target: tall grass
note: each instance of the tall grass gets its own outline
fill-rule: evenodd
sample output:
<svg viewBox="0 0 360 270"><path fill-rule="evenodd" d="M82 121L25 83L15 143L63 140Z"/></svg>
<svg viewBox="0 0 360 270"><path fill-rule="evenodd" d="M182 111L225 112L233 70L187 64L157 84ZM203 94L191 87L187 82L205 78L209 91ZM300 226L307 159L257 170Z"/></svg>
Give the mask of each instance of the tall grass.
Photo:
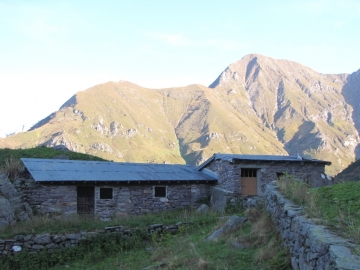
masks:
<svg viewBox="0 0 360 270"><path fill-rule="evenodd" d="M22 166L20 162L21 161L17 159L12 156L10 156L5 159L4 167L3 170L6 175L12 182L17 179L18 176L20 171L22 170Z"/></svg>
<svg viewBox="0 0 360 270"><path fill-rule="evenodd" d="M351 238L360 245L360 182L348 182L317 188L310 188L304 183L297 180L290 175L284 175L278 182L280 190L287 198L302 206L306 214L316 222L327 226L340 235Z"/></svg>

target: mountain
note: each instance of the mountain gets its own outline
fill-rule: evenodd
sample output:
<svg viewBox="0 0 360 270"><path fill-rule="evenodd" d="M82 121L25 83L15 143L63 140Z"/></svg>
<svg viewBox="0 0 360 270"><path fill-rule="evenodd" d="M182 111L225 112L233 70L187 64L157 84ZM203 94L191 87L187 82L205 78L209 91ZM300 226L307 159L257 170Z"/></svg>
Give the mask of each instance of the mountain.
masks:
<svg viewBox="0 0 360 270"><path fill-rule="evenodd" d="M360 159L357 160L349 165L349 166L342 171L334 178L334 182L337 183L341 183L349 181L360 181Z"/></svg>
<svg viewBox="0 0 360 270"><path fill-rule="evenodd" d="M38 123L27 132L17 134L0 140L0 147L17 148L26 148L41 145L51 146L63 145L74 151L92 154L107 159L119 161L199 164L215 153L270 154L298 154L331 161L333 165L327 170L328 174L335 174L339 172L359 156L360 105L359 100L360 70L350 75L346 74L330 75L317 73L309 68L287 60L278 60L252 53L227 67L209 87L198 85L161 89L149 89L125 81L100 84L75 94L60 109Z"/></svg>

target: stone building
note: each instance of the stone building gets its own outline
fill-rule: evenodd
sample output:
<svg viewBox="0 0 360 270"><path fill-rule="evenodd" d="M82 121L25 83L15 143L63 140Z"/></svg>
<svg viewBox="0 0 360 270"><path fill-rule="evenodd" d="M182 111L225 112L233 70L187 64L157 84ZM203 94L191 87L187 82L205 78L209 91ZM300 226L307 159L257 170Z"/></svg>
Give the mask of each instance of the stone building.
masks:
<svg viewBox="0 0 360 270"><path fill-rule="evenodd" d="M254 155L219 154L215 154L197 168L198 170L218 179L217 187L232 193L233 196L251 196L262 195L261 189L261 185L276 180L286 173L293 175L297 179L307 183L312 187L317 187L332 184L325 176L325 165L331 165L331 162L312 159L307 159L297 156Z"/></svg>
<svg viewBox="0 0 360 270"><path fill-rule="evenodd" d="M138 214L184 207L198 207L201 200L209 196L211 186L218 182L215 178L198 171L195 167L184 165L127 163L92 161L43 159L22 158L28 176L23 178L21 188L24 199L40 213L85 213L94 214L104 221L123 214Z"/></svg>
<svg viewBox="0 0 360 270"><path fill-rule="evenodd" d="M330 184L324 173L325 165L331 165L328 161L305 159L298 156L248 155L223 154L215 154L198 167L184 165L129 163L90 161L22 158L28 177L22 178L20 188L26 201L40 213L87 213L94 214L104 220L123 214L139 214L185 207L198 207L201 201L207 198L211 195L213 204L220 202L222 210L229 197L253 196L262 195L261 185L275 180L287 172L300 180L306 182L312 187L316 187Z"/></svg>

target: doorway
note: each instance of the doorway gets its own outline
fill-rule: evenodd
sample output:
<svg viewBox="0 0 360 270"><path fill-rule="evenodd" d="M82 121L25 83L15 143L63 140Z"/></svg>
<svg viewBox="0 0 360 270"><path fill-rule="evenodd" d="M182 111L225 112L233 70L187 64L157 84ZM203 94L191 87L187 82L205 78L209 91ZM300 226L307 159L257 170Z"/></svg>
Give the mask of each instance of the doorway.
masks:
<svg viewBox="0 0 360 270"><path fill-rule="evenodd" d="M241 171L241 195L244 196L252 196L257 195L257 169L246 169L242 168Z"/></svg>
<svg viewBox="0 0 360 270"><path fill-rule="evenodd" d="M94 212L94 187L82 186L78 186L77 189L77 213L80 214L93 214Z"/></svg>

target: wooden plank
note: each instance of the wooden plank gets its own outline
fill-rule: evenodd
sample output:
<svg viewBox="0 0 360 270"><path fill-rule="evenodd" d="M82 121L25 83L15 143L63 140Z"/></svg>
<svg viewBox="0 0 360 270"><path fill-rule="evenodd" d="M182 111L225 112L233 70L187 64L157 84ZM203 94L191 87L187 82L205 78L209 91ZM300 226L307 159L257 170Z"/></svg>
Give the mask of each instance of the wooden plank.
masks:
<svg viewBox="0 0 360 270"><path fill-rule="evenodd" d="M257 195L257 178L255 177L241 177L241 194L242 196Z"/></svg>

